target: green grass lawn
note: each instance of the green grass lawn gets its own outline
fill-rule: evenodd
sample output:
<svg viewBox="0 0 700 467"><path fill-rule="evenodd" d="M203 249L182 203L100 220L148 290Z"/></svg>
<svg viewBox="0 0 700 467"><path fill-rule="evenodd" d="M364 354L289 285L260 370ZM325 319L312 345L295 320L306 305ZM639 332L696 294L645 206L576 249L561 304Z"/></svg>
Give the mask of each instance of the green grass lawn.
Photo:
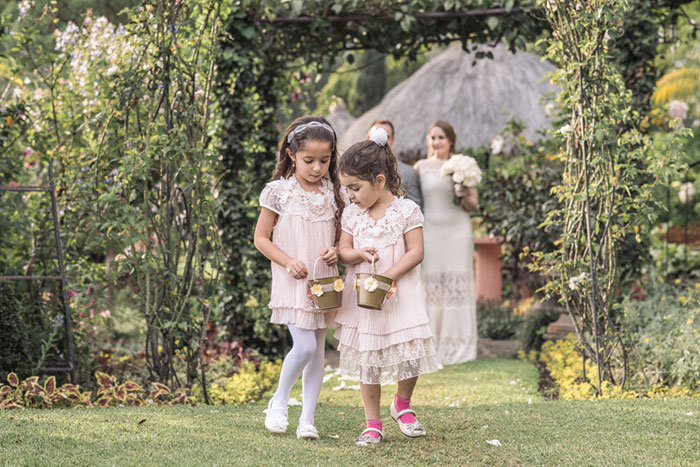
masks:
<svg viewBox="0 0 700 467"><path fill-rule="evenodd" d="M700 465L700 399L571 402L543 400L537 392L537 372L529 363L513 360L481 360L443 370L437 374L421 377L412 403L428 432L428 438L413 440L403 437L386 412L394 386L385 386L383 397L386 443L369 448L357 448L352 443L364 425L359 391L350 389L332 390L341 383L336 376L324 384L316 419L322 438L317 441L296 440L294 433L301 407L290 407L290 426L286 435L272 435L264 429L262 412L268 399L245 406L216 406L4 411L0 413L0 465L13 465L409 465L421 464L454 465ZM486 440L500 440L501 447L491 446ZM301 398L297 387L292 397Z"/></svg>

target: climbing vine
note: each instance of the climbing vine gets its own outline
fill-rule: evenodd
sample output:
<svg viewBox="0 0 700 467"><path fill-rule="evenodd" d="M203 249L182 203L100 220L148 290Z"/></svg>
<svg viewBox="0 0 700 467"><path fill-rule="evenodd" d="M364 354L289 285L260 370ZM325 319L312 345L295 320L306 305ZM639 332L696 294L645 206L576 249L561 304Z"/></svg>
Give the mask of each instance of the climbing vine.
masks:
<svg viewBox="0 0 700 467"><path fill-rule="evenodd" d="M554 190L563 207L551 212L545 224L562 230L558 251L540 257L545 260L539 265L548 271L550 279L547 289L558 296L572 316L584 357L590 358L596 366L599 396L603 380L624 386L628 367L628 354L619 325L619 288L622 277L619 259L630 239L640 244L648 227L647 218L655 184L673 167L673 151L655 151L649 136L640 131L639 125L649 108L647 91L641 105L636 91L645 86L644 82L622 74L630 69L620 66L618 44L629 33L621 19L633 5L625 0L608 1L571 2L564 0L542 2L554 39L548 47L548 58L560 65L553 78L562 90L559 100L570 119L556 132L562 141L561 158L565 165L562 181ZM640 67L640 77L654 68Z"/></svg>

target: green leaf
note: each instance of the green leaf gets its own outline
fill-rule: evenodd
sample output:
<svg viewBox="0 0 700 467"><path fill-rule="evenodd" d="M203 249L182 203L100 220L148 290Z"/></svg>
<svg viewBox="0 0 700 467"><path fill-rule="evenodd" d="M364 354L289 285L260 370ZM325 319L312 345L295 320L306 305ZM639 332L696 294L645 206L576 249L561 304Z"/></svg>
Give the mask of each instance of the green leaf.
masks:
<svg viewBox="0 0 700 467"><path fill-rule="evenodd" d="M486 22L488 26L491 30L495 30L499 25L500 21L497 17L493 16L489 16L486 20Z"/></svg>

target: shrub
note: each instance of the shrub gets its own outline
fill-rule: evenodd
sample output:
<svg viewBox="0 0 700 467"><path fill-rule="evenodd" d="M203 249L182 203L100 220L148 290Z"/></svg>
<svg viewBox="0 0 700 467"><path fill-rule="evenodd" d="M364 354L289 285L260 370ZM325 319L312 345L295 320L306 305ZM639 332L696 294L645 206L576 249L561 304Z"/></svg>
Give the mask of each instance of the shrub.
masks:
<svg viewBox="0 0 700 467"><path fill-rule="evenodd" d="M522 321L522 317L515 314L507 307L502 305L496 305L485 303L479 303L477 309L477 325L479 337L495 339L509 339L515 335L518 327Z"/></svg>
<svg viewBox="0 0 700 467"><path fill-rule="evenodd" d="M98 371L95 375L99 387L95 394L95 401L92 391L81 392L79 385L67 384L58 387L54 376L47 377L43 385L39 384L39 376L33 376L21 381L15 373L10 373L7 378L8 384L0 387L0 409L47 408L98 407L132 405L138 406L154 404L158 405L195 404L194 398L188 395L185 388L180 388L173 393L166 385L152 382L153 388L145 397L146 390L131 380L120 384L115 377Z"/></svg>
<svg viewBox="0 0 700 467"><path fill-rule="evenodd" d="M522 349L526 351L539 350L544 342L543 337L546 331L547 326L552 322L556 321L559 317L560 313L556 308L550 307L536 307L527 311L520 326L518 328L516 334L516 338L520 341Z"/></svg>
<svg viewBox="0 0 700 467"><path fill-rule="evenodd" d="M688 388L696 388L700 382L700 281L689 286L678 279L672 284L651 280L642 285L644 294L635 291L624 299L623 304L624 316L629 344L634 350L631 363L632 376L637 384L649 386L684 386Z"/></svg>
<svg viewBox="0 0 700 467"><path fill-rule="evenodd" d="M575 337L571 334L567 339L545 342L539 355L540 361L544 363L559 389L559 397L570 400L581 400L596 399L598 376L597 367L588 358L585 362L585 374L583 360L577 348ZM700 385L683 386L679 385L673 386L656 384L648 387L638 386L626 390L607 381L603 381L601 385L602 391L602 399L660 398L669 397L695 397L700 396ZM519 357L528 359L533 355L522 352Z"/></svg>
<svg viewBox="0 0 700 467"><path fill-rule="evenodd" d="M277 380L281 367L281 361L273 361L264 360L257 366L253 360L245 361L237 372L229 376L220 371L230 369L230 357L223 357L217 361L216 366L209 367L209 374L213 376L212 382L207 389L211 404L242 404L259 399ZM197 382L192 389L193 394L200 403L204 401L201 385Z"/></svg>

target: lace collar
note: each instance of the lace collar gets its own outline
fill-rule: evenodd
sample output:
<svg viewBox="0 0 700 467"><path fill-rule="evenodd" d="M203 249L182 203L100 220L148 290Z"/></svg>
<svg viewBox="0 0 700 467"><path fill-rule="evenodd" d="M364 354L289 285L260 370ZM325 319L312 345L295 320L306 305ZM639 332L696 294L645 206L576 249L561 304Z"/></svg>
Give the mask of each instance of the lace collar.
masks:
<svg viewBox="0 0 700 467"><path fill-rule="evenodd" d="M379 219L375 219L371 216L369 212L369 208L363 209L357 208L359 211L359 215L366 220L365 224L372 226L374 226L382 224L386 224L391 218L393 213L398 213L398 208L397 206L399 198L400 197L394 196L391 202L387 207L383 215Z"/></svg>
<svg viewBox="0 0 700 467"><path fill-rule="evenodd" d="M319 187L319 192L310 192L305 190L293 174L289 177L279 179L280 184L284 187L280 194L280 201L285 204L292 201L289 206L288 211L293 214L301 215L311 220L326 220L334 217L336 206L332 184L329 180L323 178Z"/></svg>

